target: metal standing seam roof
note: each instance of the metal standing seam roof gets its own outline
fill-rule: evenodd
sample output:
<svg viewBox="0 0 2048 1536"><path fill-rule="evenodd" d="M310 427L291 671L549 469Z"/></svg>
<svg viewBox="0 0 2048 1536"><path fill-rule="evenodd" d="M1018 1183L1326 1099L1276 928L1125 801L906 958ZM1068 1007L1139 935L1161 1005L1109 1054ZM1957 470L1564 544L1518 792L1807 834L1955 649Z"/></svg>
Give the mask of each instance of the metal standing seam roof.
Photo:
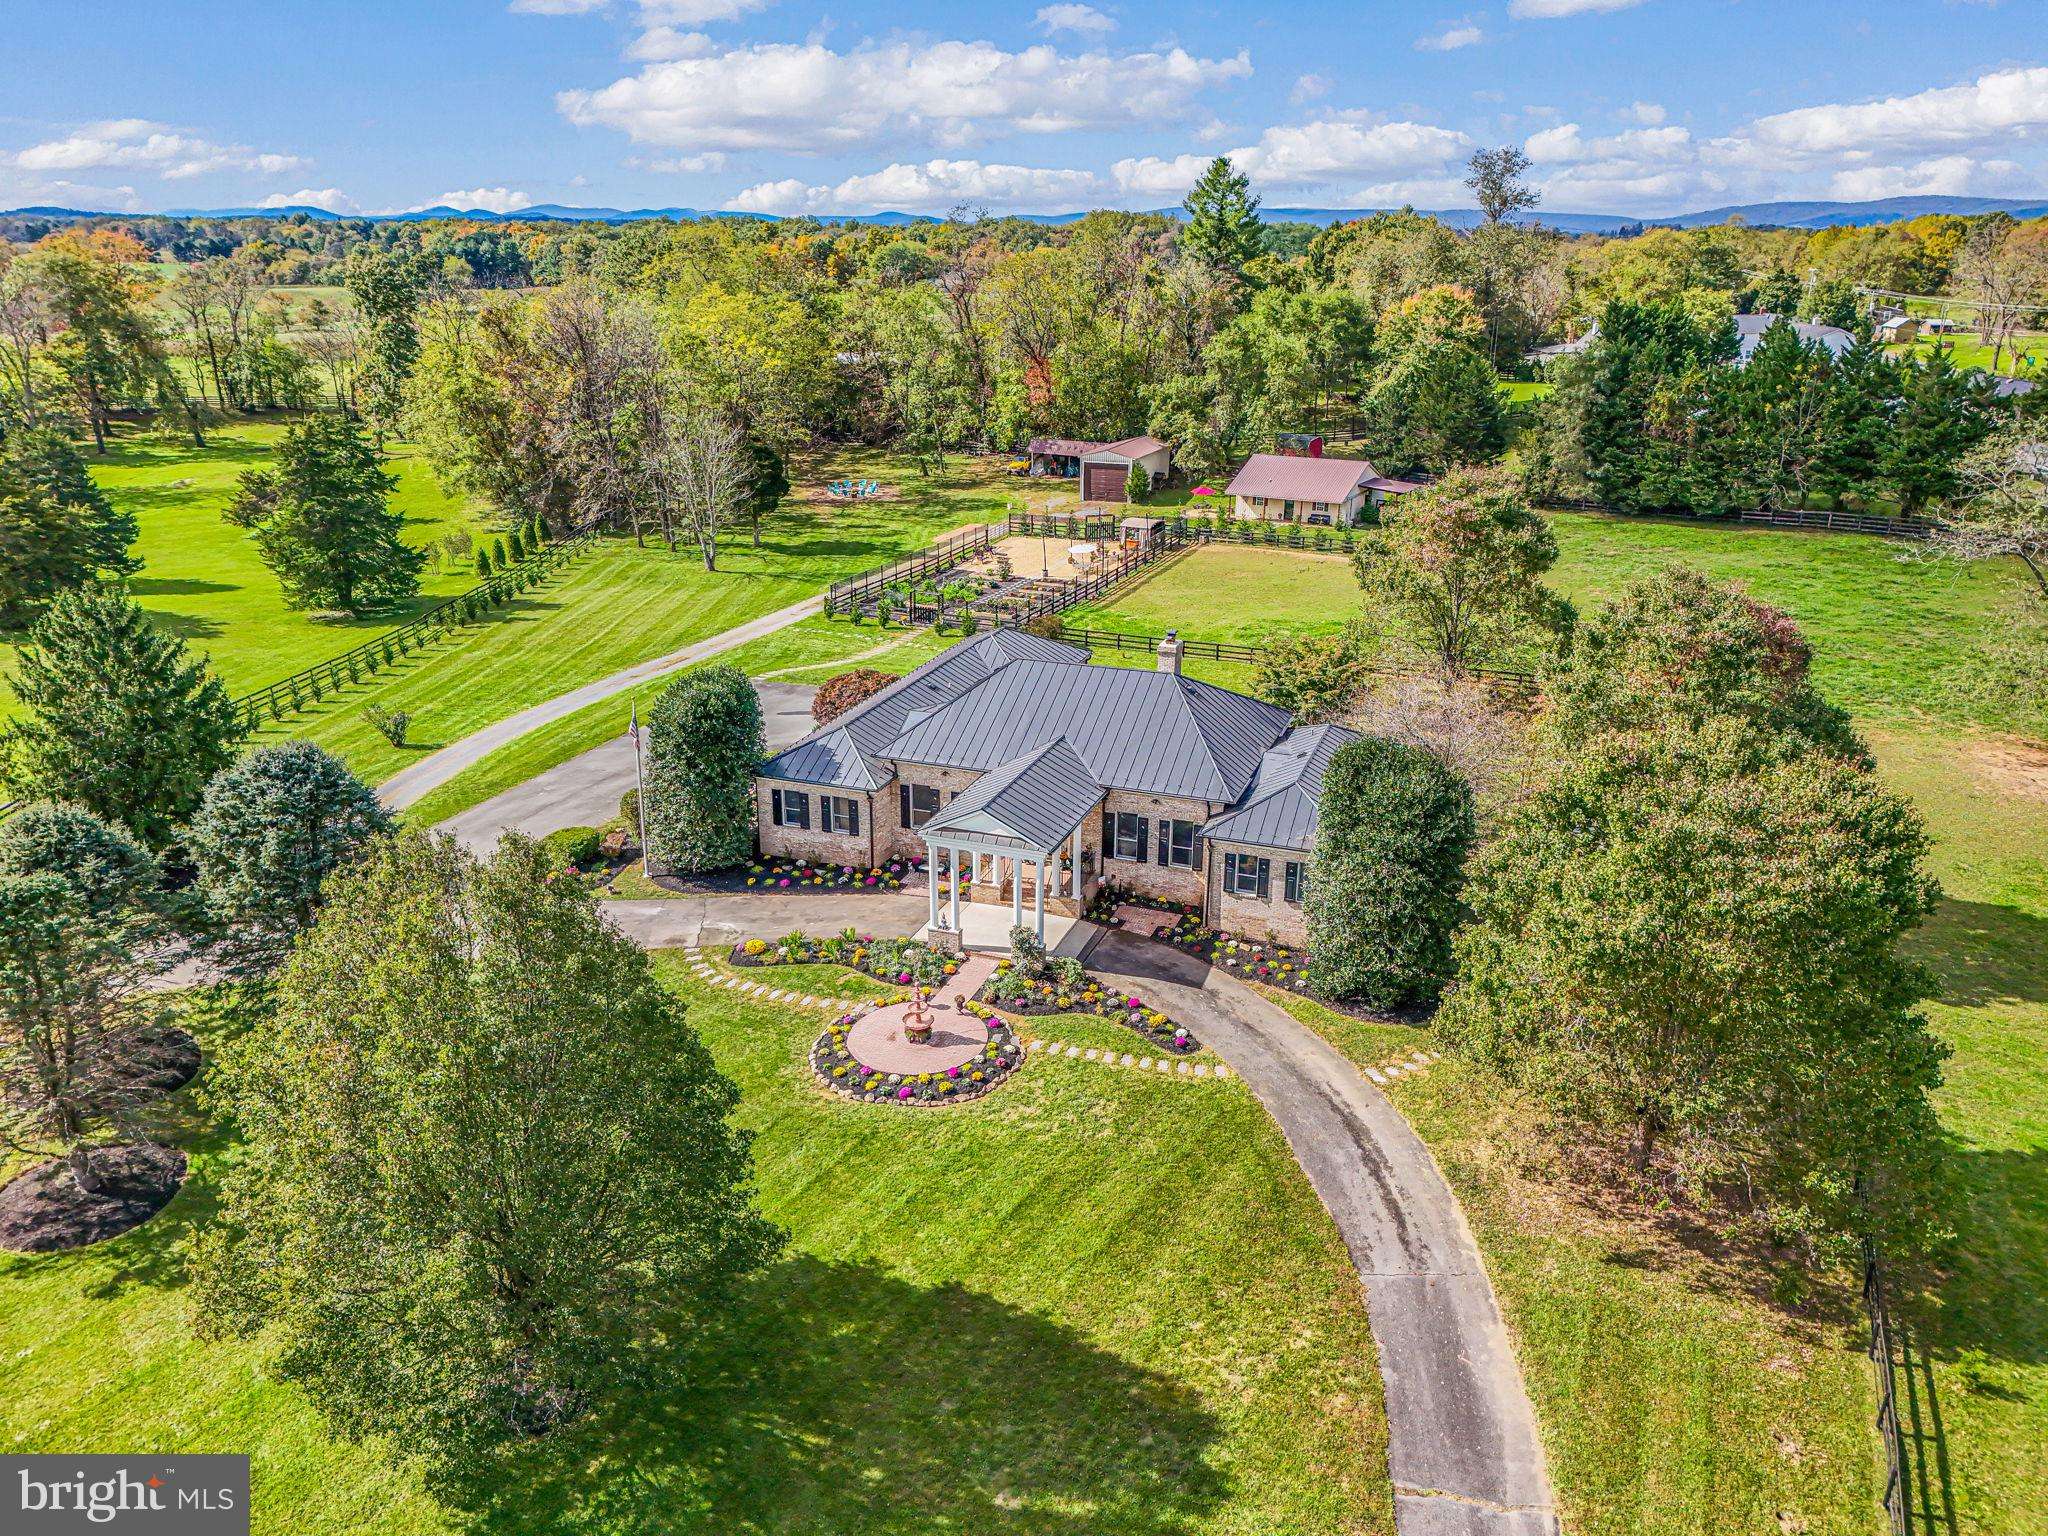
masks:
<svg viewBox="0 0 2048 1536"><path fill-rule="evenodd" d="M1309 458L1270 454L1254 454L1245 462L1225 490L1229 495L1341 504L1364 482L1379 473L1368 461L1337 458Z"/></svg>
<svg viewBox="0 0 2048 1536"><path fill-rule="evenodd" d="M1204 838L1292 851L1311 852L1318 823L1324 775L1336 750L1357 737L1357 733L1336 725L1318 725L1295 731L1263 756L1256 778L1242 807L1212 821L1203 830Z"/></svg>
<svg viewBox="0 0 2048 1536"><path fill-rule="evenodd" d="M1838 358L1855 344L1855 337L1848 331L1837 327L1795 320L1790 322L1799 339L1808 345L1820 345ZM1746 362L1760 344L1765 333L1782 317L1776 314L1758 313L1734 316L1738 339L1738 362Z"/></svg>
<svg viewBox="0 0 2048 1536"><path fill-rule="evenodd" d="M1085 667L1090 655L1083 649L1009 629L999 629L963 639L812 734L764 762L758 771L763 777L835 788L875 790L895 777L884 750L900 733L912 714L926 713L956 698L996 672L1020 660Z"/></svg>
<svg viewBox="0 0 2048 1536"><path fill-rule="evenodd" d="M916 718L880 752L884 758L987 772L1064 737L1100 786L1233 804L1258 772L1261 755L1288 732L1287 713L1260 701L1169 672L1020 661L999 670L952 701Z"/></svg>
<svg viewBox="0 0 2048 1536"><path fill-rule="evenodd" d="M1039 848L1051 849L1063 842L1099 806L1105 792L1064 736L981 777L924 825L925 832L956 830L976 816L988 817Z"/></svg>
<svg viewBox="0 0 2048 1536"><path fill-rule="evenodd" d="M1159 439L1146 435L1139 435L1108 443L1095 445L1088 450L1086 456L1109 454L1128 459L1134 459L1150 455L1167 449L1168 445Z"/></svg>

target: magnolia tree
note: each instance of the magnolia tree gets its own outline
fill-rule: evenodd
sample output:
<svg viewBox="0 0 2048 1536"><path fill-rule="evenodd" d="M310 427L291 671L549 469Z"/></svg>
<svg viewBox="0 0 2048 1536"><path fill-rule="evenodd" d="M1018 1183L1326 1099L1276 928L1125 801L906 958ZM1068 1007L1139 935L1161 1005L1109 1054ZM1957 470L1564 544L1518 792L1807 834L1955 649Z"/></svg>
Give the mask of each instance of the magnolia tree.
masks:
<svg viewBox="0 0 2048 1536"><path fill-rule="evenodd" d="M280 1369L348 1434L385 1433L406 1447L454 1458L544 1432L629 1389L728 1299L732 1284L775 1254L780 1236L754 1210L747 1134L730 1124L738 1090L718 1072L677 997L657 983L645 954L616 931L577 881L560 878L538 846L514 835L482 863L448 839L412 832L374 842L359 863L330 881L327 902L279 975L273 1017L222 1052L223 1089L248 1148L223 1174L222 1219L204 1234L195 1257L196 1303L209 1330L268 1335Z"/></svg>
<svg viewBox="0 0 2048 1536"><path fill-rule="evenodd" d="M1359 999L1376 1007L1392 1008L1435 999L1450 974L1451 935L1460 917L1464 864L1476 831L1471 791L1450 767L1422 748L1363 736L1337 749L1325 773L1312 878L1305 901L1310 946L1309 977L1326 995Z"/></svg>
<svg viewBox="0 0 2048 1536"><path fill-rule="evenodd" d="M719 665L687 673L666 689L650 712L646 802L648 849L652 863L665 872L689 874L725 868L743 862L752 853L755 816L753 774L765 751L759 700L748 677L735 666Z"/></svg>

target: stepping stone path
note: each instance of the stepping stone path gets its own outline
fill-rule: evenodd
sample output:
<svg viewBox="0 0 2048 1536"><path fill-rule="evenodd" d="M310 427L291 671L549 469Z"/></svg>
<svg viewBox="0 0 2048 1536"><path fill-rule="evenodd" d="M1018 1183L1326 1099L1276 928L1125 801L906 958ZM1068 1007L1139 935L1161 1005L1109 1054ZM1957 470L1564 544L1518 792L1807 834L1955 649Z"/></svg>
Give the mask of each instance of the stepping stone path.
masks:
<svg viewBox="0 0 2048 1536"><path fill-rule="evenodd" d="M1362 1069L1366 1077L1376 1085L1382 1086L1404 1077L1417 1075L1441 1058L1437 1053L1417 1051L1408 1057L1382 1064L1378 1067L1366 1067Z"/></svg>

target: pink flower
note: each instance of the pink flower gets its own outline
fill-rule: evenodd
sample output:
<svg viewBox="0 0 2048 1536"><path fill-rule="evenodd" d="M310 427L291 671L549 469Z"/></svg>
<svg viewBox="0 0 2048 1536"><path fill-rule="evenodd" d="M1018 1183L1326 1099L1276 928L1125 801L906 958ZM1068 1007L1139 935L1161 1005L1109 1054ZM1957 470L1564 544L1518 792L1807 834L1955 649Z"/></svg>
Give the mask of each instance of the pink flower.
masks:
<svg viewBox="0 0 2048 1536"><path fill-rule="evenodd" d="M957 1066L947 1068L947 1074L949 1078L958 1079L961 1075L961 1069Z"/></svg>
<svg viewBox="0 0 2048 1536"><path fill-rule="evenodd" d="M906 1085L898 1089L898 1096L900 1100L910 1100L913 1096L913 1089Z"/></svg>

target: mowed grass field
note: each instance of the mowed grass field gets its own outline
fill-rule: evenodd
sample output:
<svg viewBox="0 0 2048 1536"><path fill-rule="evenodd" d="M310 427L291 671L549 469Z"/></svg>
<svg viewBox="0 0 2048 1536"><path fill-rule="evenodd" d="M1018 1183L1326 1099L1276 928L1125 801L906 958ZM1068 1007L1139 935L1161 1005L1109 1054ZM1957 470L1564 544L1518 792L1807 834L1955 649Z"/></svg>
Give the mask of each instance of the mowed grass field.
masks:
<svg viewBox="0 0 2048 1536"><path fill-rule="evenodd" d="M265 726L259 740L308 737L342 754L373 783L430 749L542 699L703 638L819 591L831 581L909 552L945 532L1022 506L1019 484L991 461L956 458L928 477L892 455L853 449L796 464L792 497L764 523L762 547L754 548L745 529L729 529L716 572L706 573L694 551L615 537L502 609L297 715ZM247 534L221 519L241 473L266 463L284 427L264 421L215 430L207 447L127 435L105 459L88 459L106 493L135 512L140 530L135 550L144 563L129 589L155 619L209 658L232 694L258 688L374 637L477 582L471 562L430 554L419 599L359 621L289 611ZM486 542L500 531L488 512L442 492L424 460L400 443L388 466L399 480L391 504L407 518L403 538L426 549L457 530ZM810 494L828 480L855 476L878 480L896 493L888 499L841 505ZM395 750L369 726L361 711L372 704L414 715L413 746ZM11 672L14 636L0 635L0 674ZM13 707L12 694L0 691L0 712Z"/></svg>
<svg viewBox="0 0 2048 1536"><path fill-rule="evenodd" d="M1929 1018L1955 1050L1938 1103L1954 1138L1955 1244L1927 1289L1905 1305L1917 1354L1916 1401L1942 1427L1945 1474L1927 1488L1937 1516L1960 1531L2029 1536L2048 1524L2048 1107L2048 752L1974 694L1973 665L2020 580L2014 570L1934 562L1891 540L1561 514L1553 518L1562 552L1552 582L1587 609L1640 573L1683 560L1790 610L1814 646L1819 685L1856 714L1892 787L1910 797L1928 822L1945 900L1914 942L1939 979ZM1518 1338L1564 1502L1584 1529L1601 1531L1766 1529L1721 1519L1785 1483L1838 1492L1839 1505L1798 1508L1814 1529L1854 1529L1874 1512L1872 1488L1843 1457L1858 1439L1873 1456L1870 1389L1852 1308L1784 1309L1756 1291L1743 1272L1657 1228L1573 1198L1564 1184L1531 1168L1499 1105L1460 1087L1455 1068L1410 1088L1413 1115L1467 1204ZM1220 545L1182 558L1070 620L1099 628L1241 642L1284 630L1334 629L1358 609L1343 560ZM1190 660L1189 672L1235 687L1249 686L1249 668ZM1792 1469L1820 1456L1841 1479L1808 1483ZM1716 1427L1711 1441L1691 1440L1674 1410ZM1149 666L1148 655L1126 653L1102 659Z"/></svg>
<svg viewBox="0 0 2048 1536"><path fill-rule="evenodd" d="M265 1379L255 1348L198 1340L186 1312L183 1246L211 1213L215 1175L233 1143L182 1094L174 1102L195 1174L171 1208L135 1233L80 1253L50 1257L0 1256L0 1444L11 1450L247 1451L253 1455L254 1529L269 1536L444 1533L806 1532L822 1536L910 1536L943 1531L1050 1536L1382 1536L1393 1530L1380 1391L1359 1285L1341 1241L1267 1115L1238 1080L1164 1078L1039 1056L986 1102L935 1112L882 1111L833 1099L813 1082L803 1057L821 1021L697 985L678 955L656 960L742 1097L739 1118L753 1133L761 1206L790 1233L788 1254L745 1288L727 1320L666 1366L663 1391L465 1479L434 1488L381 1445L337 1443L296 1390Z"/></svg>
<svg viewBox="0 0 2048 1536"><path fill-rule="evenodd" d="M132 595L161 625L210 657L228 689L237 693L263 685L384 631L476 582L472 565L448 563L434 550L422 574L422 596L390 612L357 620L289 611L248 533L222 520L242 472L264 466L283 432L283 424L265 420L213 429L206 449L123 430L104 459L84 450L89 470L111 500L135 514L140 530L134 549L144 568L128 582ZM451 532L485 536L495 526L480 510L442 492L428 467L408 445L396 444L387 467L398 480L390 505L406 519L401 536L408 544L430 549ZM0 670L11 669L14 636L0 635ZM0 711L12 706L12 695L0 695Z"/></svg>

